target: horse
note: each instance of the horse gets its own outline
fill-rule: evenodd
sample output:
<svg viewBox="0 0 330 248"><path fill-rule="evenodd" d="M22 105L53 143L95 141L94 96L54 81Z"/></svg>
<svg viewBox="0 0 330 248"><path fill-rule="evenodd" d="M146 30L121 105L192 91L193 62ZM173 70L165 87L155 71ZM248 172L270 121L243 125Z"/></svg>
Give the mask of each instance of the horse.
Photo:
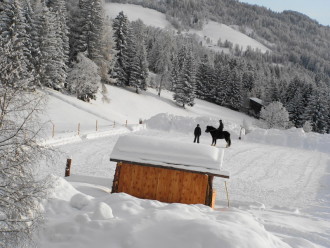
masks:
<svg viewBox="0 0 330 248"><path fill-rule="evenodd" d="M212 142L211 146L215 146L216 144L216 140L219 139L225 139L227 143L226 147L230 147L231 144L230 133L226 131L222 131L222 132L215 128L216 127L211 126L207 126L205 131L206 133L210 133L212 137Z"/></svg>

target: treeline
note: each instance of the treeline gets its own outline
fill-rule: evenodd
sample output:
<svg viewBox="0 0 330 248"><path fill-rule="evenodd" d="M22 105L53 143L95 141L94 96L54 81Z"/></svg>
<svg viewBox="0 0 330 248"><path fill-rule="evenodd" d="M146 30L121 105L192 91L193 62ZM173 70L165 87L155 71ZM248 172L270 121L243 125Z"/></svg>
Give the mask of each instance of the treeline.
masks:
<svg viewBox="0 0 330 248"><path fill-rule="evenodd" d="M282 13L277 13L265 8L251 5L231 0L167 0L153 1L147 0L105 0L109 2L130 3L137 4L154 9L166 14L167 18L174 26L180 30L195 28L200 29L207 21L212 20L229 25L238 25L241 32L245 33L271 49L276 55L272 62L277 63L281 61L291 62L300 65L313 72L319 77L324 77L328 85L330 85L330 27L323 26L306 16L297 12L291 11L285 11Z"/></svg>

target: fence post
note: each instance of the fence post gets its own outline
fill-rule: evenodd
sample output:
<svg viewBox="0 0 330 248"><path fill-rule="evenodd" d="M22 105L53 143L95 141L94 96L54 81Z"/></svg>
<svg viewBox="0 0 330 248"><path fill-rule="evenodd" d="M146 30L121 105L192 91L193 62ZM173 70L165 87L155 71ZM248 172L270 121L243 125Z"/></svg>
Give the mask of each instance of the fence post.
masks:
<svg viewBox="0 0 330 248"><path fill-rule="evenodd" d="M96 131L98 131L98 120L96 120Z"/></svg>
<svg viewBox="0 0 330 248"><path fill-rule="evenodd" d="M127 127L127 119L126 122L125 126Z"/></svg>
<svg viewBox="0 0 330 248"><path fill-rule="evenodd" d="M80 123L78 123L78 135L80 135Z"/></svg>
<svg viewBox="0 0 330 248"><path fill-rule="evenodd" d="M52 123L52 139L54 137L55 133L55 124Z"/></svg>
<svg viewBox="0 0 330 248"><path fill-rule="evenodd" d="M65 177L71 176L70 175L71 166L72 162L72 159L70 159L68 158L67 160L65 172Z"/></svg>

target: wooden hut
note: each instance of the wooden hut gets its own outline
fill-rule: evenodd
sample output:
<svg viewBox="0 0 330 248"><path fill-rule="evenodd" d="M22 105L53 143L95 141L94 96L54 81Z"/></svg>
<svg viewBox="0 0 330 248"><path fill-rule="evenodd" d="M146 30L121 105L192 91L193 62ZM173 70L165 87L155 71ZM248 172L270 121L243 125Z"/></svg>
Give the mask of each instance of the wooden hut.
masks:
<svg viewBox="0 0 330 248"><path fill-rule="evenodd" d="M262 108L264 105L263 106L263 101L261 99L257 98L250 98L249 101L249 114L255 117L259 118L260 112Z"/></svg>
<svg viewBox="0 0 330 248"><path fill-rule="evenodd" d="M214 205L216 193L212 186L214 176L218 177L229 178L229 173L221 170L223 150L212 146L200 144L176 142L153 137L139 136L123 136L118 139L109 160L117 162L116 171L114 177L112 189L112 193L124 192L136 197L146 199L151 199L169 203L204 204L213 207Z"/></svg>

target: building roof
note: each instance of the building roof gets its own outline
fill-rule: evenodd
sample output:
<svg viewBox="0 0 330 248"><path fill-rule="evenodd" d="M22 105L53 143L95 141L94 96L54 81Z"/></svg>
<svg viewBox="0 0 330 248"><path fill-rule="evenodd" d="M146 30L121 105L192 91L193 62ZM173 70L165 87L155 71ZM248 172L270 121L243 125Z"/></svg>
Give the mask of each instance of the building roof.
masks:
<svg viewBox="0 0 330 248"><path fill-rule="evenodd" d="M253 97L252 97L249 99L260 104L261 105L263 105L263 101L261 99Z"/></svg>
<svg viewBox="0 0 330 248"><path fill-rule="evenodd" d="M110 159L111 161L122 162L157 167L168 168L212 175L227 178L229 178L229 172L220 170L223 156L223 149L201 144L180 142L152 137L132 135L120 136L111 154Z"/></svg>

